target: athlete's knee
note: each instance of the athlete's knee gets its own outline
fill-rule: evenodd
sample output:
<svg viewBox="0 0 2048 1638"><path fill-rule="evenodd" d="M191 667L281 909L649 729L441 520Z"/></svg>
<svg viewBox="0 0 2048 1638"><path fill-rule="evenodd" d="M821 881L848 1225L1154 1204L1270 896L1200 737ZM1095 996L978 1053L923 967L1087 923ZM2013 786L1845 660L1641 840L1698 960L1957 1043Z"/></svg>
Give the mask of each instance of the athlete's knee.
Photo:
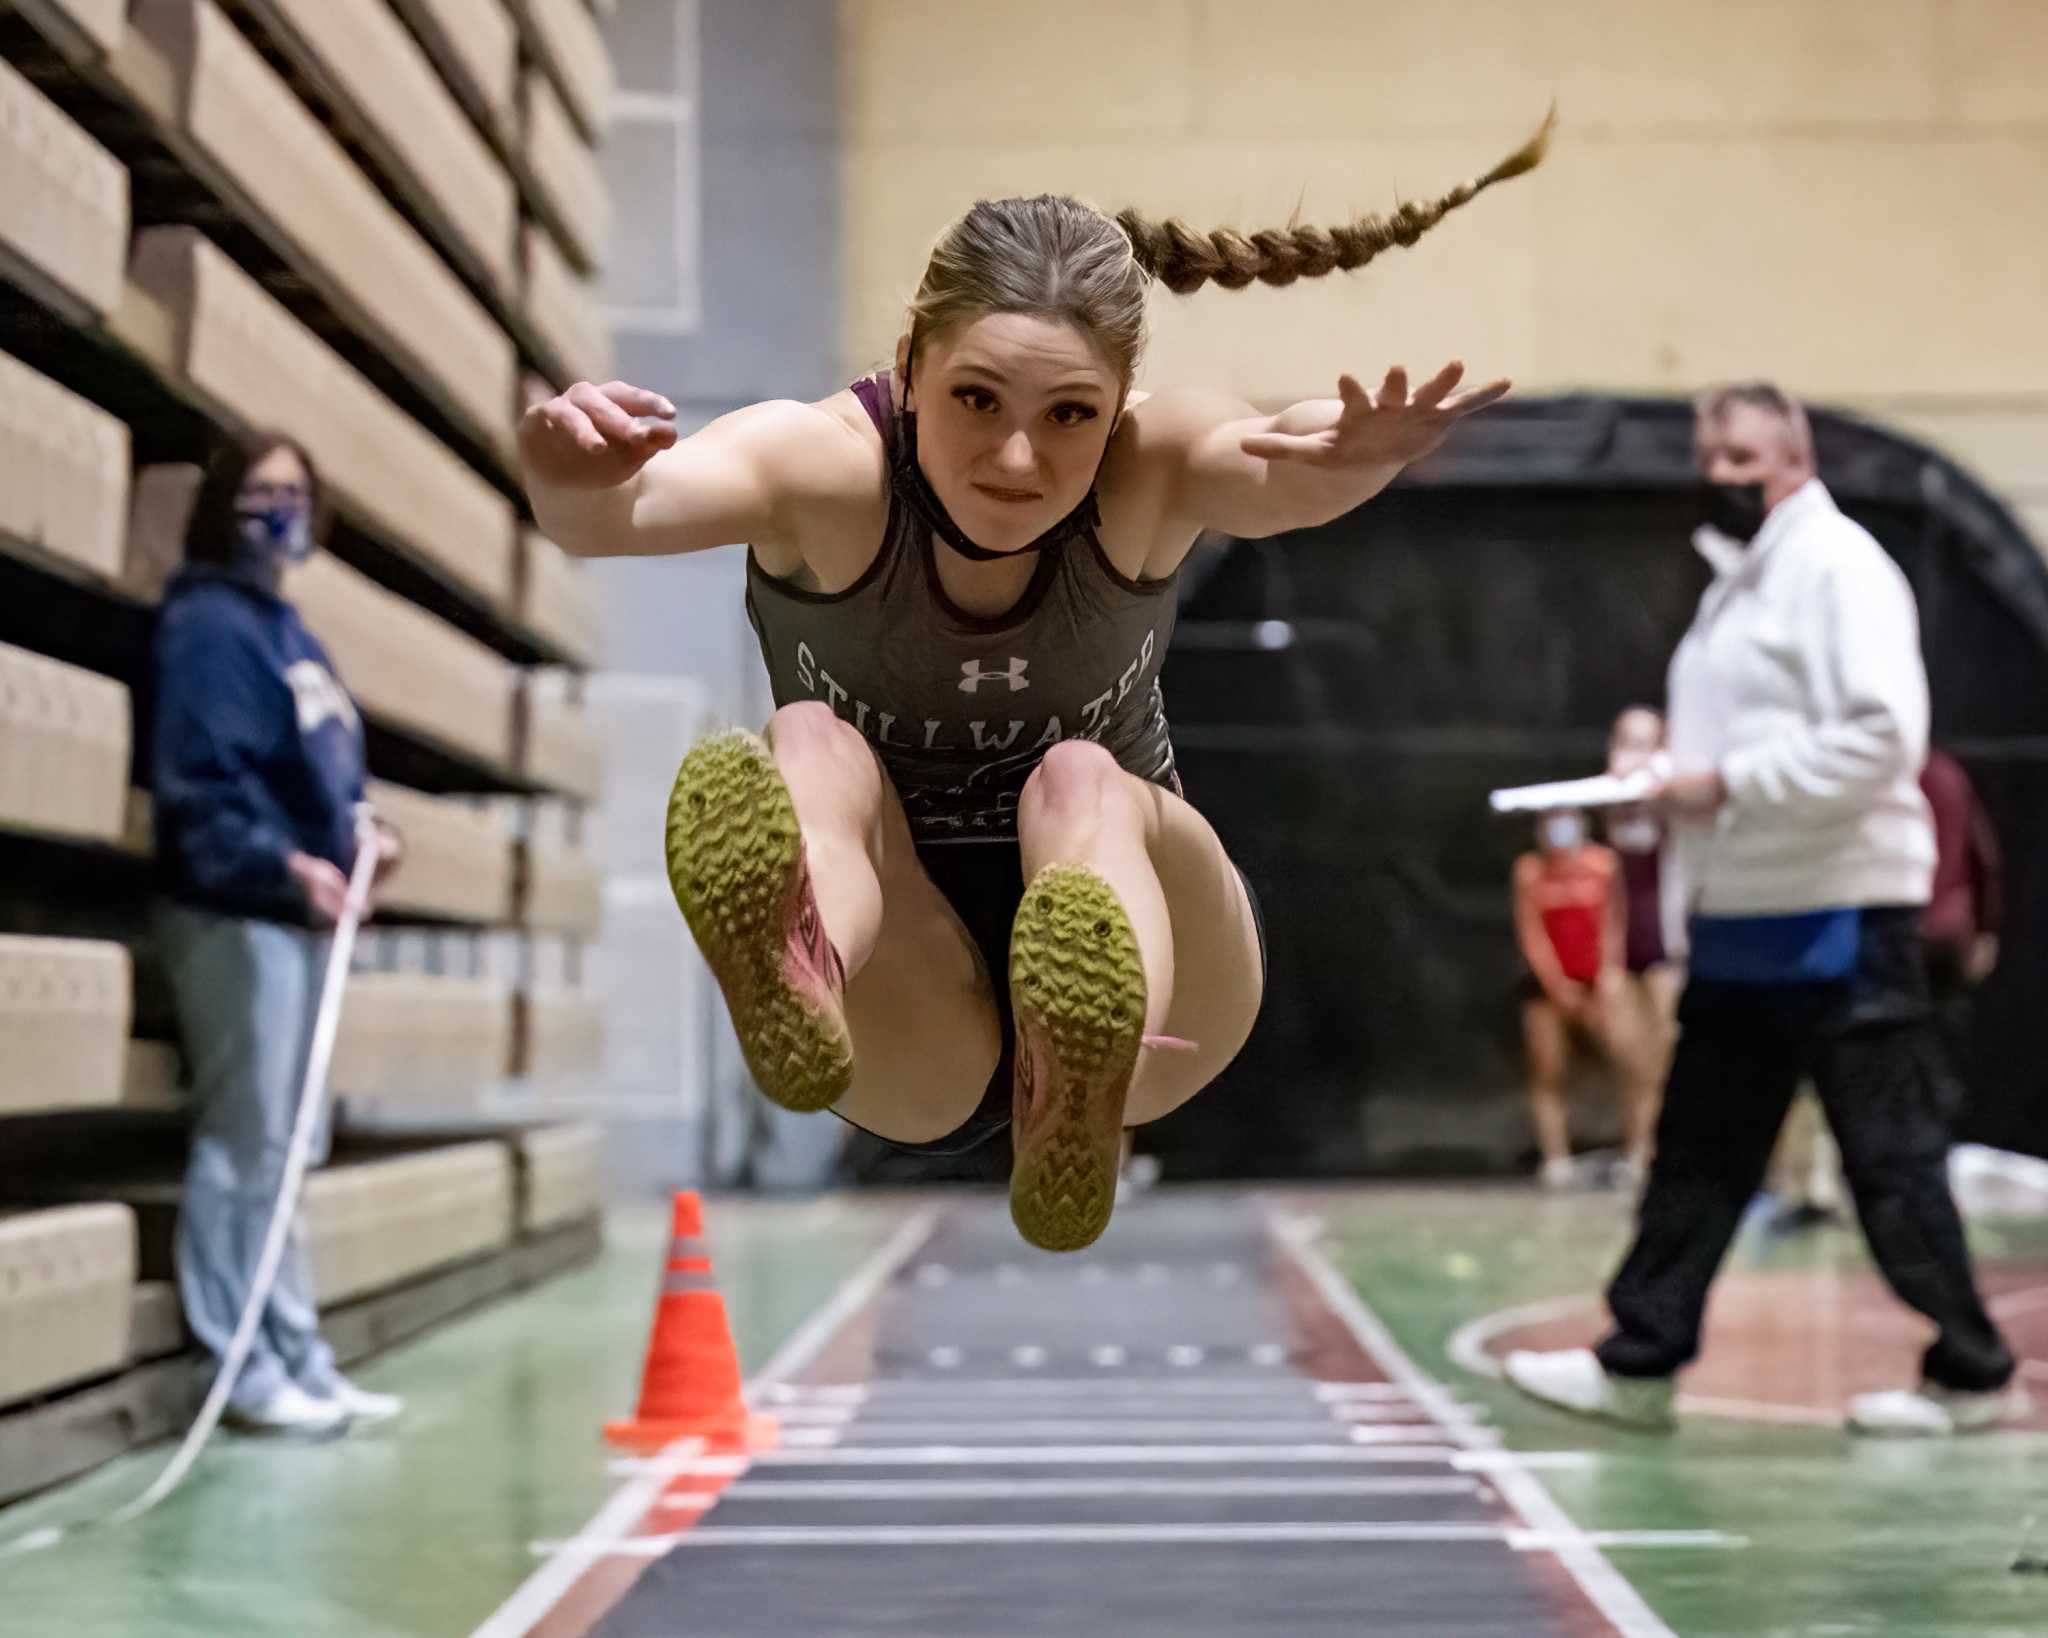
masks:
<svg viewBox="0 0 2048 1638"><path fill-rule="evenodd" d="M1025 825L1042 819L1096 814L1125 799L1126 777L1111 754L1101 746L1086 740L1071 740L1052 745L1029 777L1020 798L1020 816Z"/></svg>
<svg viewBox="0 0 2048 1638"><path fill-rule="evenodd" d="M880 783L876 763L866 740L854 727L836 716L827 704L817 701L800 701L779 709L770 720L767 734L778 762L785 766L824 766L849 790Z"/></svg>

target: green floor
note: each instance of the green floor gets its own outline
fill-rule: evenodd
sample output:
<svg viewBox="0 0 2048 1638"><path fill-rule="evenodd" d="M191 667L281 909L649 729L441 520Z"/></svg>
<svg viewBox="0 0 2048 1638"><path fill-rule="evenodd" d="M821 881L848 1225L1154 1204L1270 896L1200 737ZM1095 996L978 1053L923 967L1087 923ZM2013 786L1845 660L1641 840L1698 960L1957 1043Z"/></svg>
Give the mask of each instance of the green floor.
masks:
<svg viewBox="0 0 2048 1638"><path fill-rule="evenodd" d="M0 1564L0 1634L8 1638L270 1638L463 1638L536 1567L529 1543L572 1535L615 1488L596 1429L630 1405L666 1225L661 1213L614 1212L600 1263L394 1351L360 1373L367 1385L407 1395L413 1414L395 1431L312 1448L222 1436L182 1492L142 1522ZM1749 1539L1743 1549L1615 1550L1614 1561L1680 1638L1779 1638L1874 1634L1937 1638L2037 1638L2048 1633L2048 1578L2011 1573L2021 1547L2048 1554L2048 1435L2013 1435L1950 1445L1859 1445L1827 1429L1697 1423L1668 1438L1631 1435L1558 1417L1454 1366L1443 1345L1460 1323L1512 1304L1595 1289L1620 1247L1625 1219L1610 1196L1541 1199L1528 1192L1383 1189L1308 1196L1342 1265L1419 1363L1494 1418L1515 1449L1592 1451L1591 1465L1544 1470L1542 1479L1581 1527L1604 1530L1713 1530ZM907 1208L901 1198L844 1197L799 1205L715 1200L708 1213L715 1260L746 1367L755 1368L890 1234ZM0 1515L0 1538L107 1509L145 1486L167 1454L157 1449ZM1854 1234L1830 1231L1768 1248L1746 1241L1737 1259L1862 1261ZM1980 1231L1982 1256L2041 1258L2038 1235Z"/></svg>
<svg viewBox="0 0 2048 1638"><path fill-rule="evenodd" d="M1838 1430L1693 1420L1672 1436L1633 1434L1552 1412L1454 1365L1444 1344L1464 1321L1517 1304L1597 1290L1625 1245L1628 1221L1612 1196L1536 1197L1526 1190L1330 1195L1317 1204L1341 1265L1421 1366L1487 1413L1513 1449L1594 1451L1592 1466L1544 1470L1543 1483L1581 1527L1591 1530L1713 1530L1749 1539L1742 1550L1617 1548L1610 1557L1679 1638L2039 1638L2048 1633L2048 1576L2017 1575L2010 1568L2022 1548L2048 1554L2048 1436L2026 1433L1946 1443L1854 1441ZM1838 1228L1779 1241L1746 1234L1730 1266L1790 1266L1816 1257L1855 1270L1868 1264L1858 1235ZM1974 1231L1980 1263L2043 1254L2041 1232L2015 1226Z"/></svg>
<svg viewBox="0 0 2048 1638"><path fill-rule="evenodd" d="M487 1617L538 1564L528 1544L574 1534L616 1488L598 1432L604 1421L630 1412L667 1233L664 1211L614 1211L607 1219L607 1250L596 1264L398 1348L357 1373L365 1386L406 1395L411 1413L392 1430L312 1447L219 1434L184 1487L145 1519L23 1558L0 1558L0 1635L24 1638L461 1638ZM744 1368L757 1367L895 1228L901 1207L834 1200L788 1205L712 1200L708 1232ZM117 1462L75 1485L0 1512L0 1538L112 1509L145 1487L169 1454L164 1447Z"/></svg>

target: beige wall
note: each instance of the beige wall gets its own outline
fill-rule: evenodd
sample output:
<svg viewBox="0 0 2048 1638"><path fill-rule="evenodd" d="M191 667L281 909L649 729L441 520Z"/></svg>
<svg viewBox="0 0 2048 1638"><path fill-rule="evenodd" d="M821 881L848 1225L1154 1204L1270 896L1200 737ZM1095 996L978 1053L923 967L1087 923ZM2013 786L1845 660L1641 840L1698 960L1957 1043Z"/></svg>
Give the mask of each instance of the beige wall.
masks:
<svg viewBox="0 0 2048 1638"><path fill-rule="evenodd" d="M1339 368L1428 367L1451 355L1537 391L1579 387L1685 392L1708 380L1770 373L1816 400L1860 409L1941 443L2030 513L2037 539L2048 539L2048 11L2045 0L1042 0L1027 6L962 5L956 0L842 0L846 60L843 363L852 372L887 355L932 236L976 197L1051 190L1187 217L1194 225L1278 226L1295 209L1325 222L1443 188L1488 166L1525 136L1554 96L1563 122L1548 165L1460 211L1415 249L1311 286L1156 298L1148 385L1210 381L1265 402L1330 391Z"/></svg>

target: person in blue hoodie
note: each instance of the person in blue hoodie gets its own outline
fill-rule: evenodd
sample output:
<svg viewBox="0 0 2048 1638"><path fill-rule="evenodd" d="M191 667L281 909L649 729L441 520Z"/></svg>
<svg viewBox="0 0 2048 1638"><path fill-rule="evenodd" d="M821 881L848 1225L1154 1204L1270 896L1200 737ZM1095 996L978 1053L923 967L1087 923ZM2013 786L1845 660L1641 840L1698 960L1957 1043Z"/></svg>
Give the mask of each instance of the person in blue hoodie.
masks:
<svg viewBox="0 0 2048 1638"><path fill-rule="evenodd" d="M322 494L311 460L289 438L262 433L223 442L208 463L186 541L186 565L168 587L153 639L153 718L146 739L160 898L154 927L173 989L196 1117L177 1233L178 1278L191 1331L217 1358L224 1355L246 1302L284 1169L325 968L356 856L356 810L364 798L365 752L361 719L324 649L282 593L285 571L315 550ZM251 1353L229 1396L229 1418L251 1430L320 1435L399 1414L401 1402L348 1383L322 1339L302 1239L295 1225ZM397 837L386 829L380 876L396 861ZM325 1159L328 1135L323 1117L311 1160Z"/></svg>

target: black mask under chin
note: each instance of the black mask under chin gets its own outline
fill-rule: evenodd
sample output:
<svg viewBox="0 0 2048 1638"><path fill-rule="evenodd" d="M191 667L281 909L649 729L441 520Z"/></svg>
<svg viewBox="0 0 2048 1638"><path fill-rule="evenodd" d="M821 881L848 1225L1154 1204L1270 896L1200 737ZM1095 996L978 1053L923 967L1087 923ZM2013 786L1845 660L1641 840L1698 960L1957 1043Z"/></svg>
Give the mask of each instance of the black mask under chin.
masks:
<svg viewBox="0 0 2048 1638"><path fill-rule="evenodd" d="M1065 541L1101 525L1093 483L1079 504L1063 518L1031 542L1012 551L996 551L975 543L954 523L926 477L917 458L916 413L905 409L901 413L893 475L895 490L936 535L962 557L981 562L1001 560L1062 545Z"/></svg>
<svg viewBox="0 0 2048 1638"><path fill-rule="evenodd" d="M1701 520L1731 539L1745 543L1752 541L1761 529L1769 509L1765 504L1763 486L1757 483L1739 484L1708 482L1701 486Z"/></svg>

